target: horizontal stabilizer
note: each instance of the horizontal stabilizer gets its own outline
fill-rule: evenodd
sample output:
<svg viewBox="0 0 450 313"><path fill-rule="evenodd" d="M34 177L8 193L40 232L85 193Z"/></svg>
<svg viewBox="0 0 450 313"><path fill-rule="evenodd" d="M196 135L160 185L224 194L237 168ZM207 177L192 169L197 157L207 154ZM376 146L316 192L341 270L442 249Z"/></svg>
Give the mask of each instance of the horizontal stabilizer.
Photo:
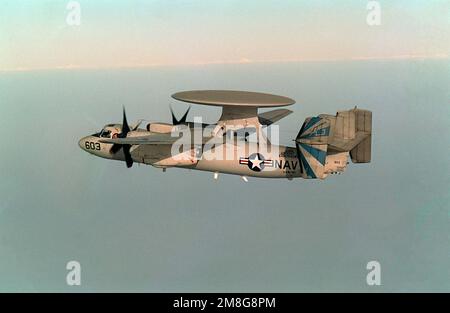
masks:
<svg viewBox="0 0 450 313"><path fill-rule="evenodd" d="M270 125L293 113L291 110L285 109L278 109L274 110L258 114L259 122L263 125L269 126Z"/></svg>

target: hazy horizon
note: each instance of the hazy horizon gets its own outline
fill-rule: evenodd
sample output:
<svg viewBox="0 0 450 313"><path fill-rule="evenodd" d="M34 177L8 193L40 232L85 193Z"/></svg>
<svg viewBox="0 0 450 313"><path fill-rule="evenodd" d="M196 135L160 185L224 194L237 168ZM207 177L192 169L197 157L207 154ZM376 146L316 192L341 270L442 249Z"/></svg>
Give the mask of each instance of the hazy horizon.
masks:
<svg viewBox="0 0 450 313"><path fill-rule="evenodd" d="M450 2L445 0L429 0L365 1L355 0L340 2L330 0L312 1L283 1L283 6L276 0L222 1L197 1L193 0L175 1L71 1L65 0L43 1L7 0L2 2L0 14L0 52L0 71L16 71L59 68L106 68L175 65L244 63L278 62L311 60L322 61L331 60L421 58L429 59L440 58L448 59L450 50L450 23L446 12L450 11ZM368 24L370 13L379 12L379 24ZM79 18L72 18L76 12Z"/></svg>

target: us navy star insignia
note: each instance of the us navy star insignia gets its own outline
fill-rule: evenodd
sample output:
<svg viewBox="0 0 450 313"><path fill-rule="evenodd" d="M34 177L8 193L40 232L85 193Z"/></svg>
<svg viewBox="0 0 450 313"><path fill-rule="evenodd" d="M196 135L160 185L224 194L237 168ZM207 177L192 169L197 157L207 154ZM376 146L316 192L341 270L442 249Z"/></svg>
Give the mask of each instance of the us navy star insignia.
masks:
<svg viewBox="0 0 450 313"><path fill-rule="evenodd" d="M262 154L258 153L253 153L247 158L241 157L239 161L239 164L243 165L247 165L249 169L253 171L258 172L263 171L266 166L271 167L273 167L273 161L271 160L266 160Z"/></svg>
<svg viewBox="0 0 450 313"><path fill-rule="evenodd" d="M264 160L259 158L259 154L255 153L257 154L253 154L252 157L249 158L249 162L251 163L251 169L258 168L260 171L262 168L261 163L265 162L264 161Z"/></svg>

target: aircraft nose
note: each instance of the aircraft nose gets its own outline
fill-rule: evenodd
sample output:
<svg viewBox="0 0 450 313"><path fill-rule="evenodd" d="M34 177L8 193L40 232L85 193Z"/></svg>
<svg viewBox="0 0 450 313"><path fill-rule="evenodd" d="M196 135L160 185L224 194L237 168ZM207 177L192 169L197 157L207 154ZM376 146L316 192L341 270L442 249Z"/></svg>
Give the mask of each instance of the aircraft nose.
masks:
<svg viewBox="0 0 450 313"><path fill-rule="evenodd" d="M85 138L87 137L84 137L80 139L78 143L79 147L83 150L85 150Z"/></svg>

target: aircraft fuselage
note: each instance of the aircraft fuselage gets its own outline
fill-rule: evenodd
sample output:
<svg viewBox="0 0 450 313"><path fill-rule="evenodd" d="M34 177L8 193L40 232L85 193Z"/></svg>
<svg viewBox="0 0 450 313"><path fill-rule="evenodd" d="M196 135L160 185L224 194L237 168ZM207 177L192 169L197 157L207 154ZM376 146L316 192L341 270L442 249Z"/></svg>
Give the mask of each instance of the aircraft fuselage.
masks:
<svg viewBox="0 0 450 313"><path fill-rule="evenodd" d="M301 176L301 170L295 147L291 147L280 145L273 145L265 146L263 150L257 143L242 141L239 142L226 143L209 147L205 145L201 148L194 149L190 152L185 153L184 158L179 158L180 154L173 154L172 145L146 145L132 146L131 153L134 162L150 165L160 168L168 168L172 167L231 174L244 176L274 178L292 178ZM83 150L101 158L124 161L125 157L121 150L114 154L110 152L112 144L104 143L100 143L100 137L92 135L83 138L79 141L79 145Z"/></svg>

